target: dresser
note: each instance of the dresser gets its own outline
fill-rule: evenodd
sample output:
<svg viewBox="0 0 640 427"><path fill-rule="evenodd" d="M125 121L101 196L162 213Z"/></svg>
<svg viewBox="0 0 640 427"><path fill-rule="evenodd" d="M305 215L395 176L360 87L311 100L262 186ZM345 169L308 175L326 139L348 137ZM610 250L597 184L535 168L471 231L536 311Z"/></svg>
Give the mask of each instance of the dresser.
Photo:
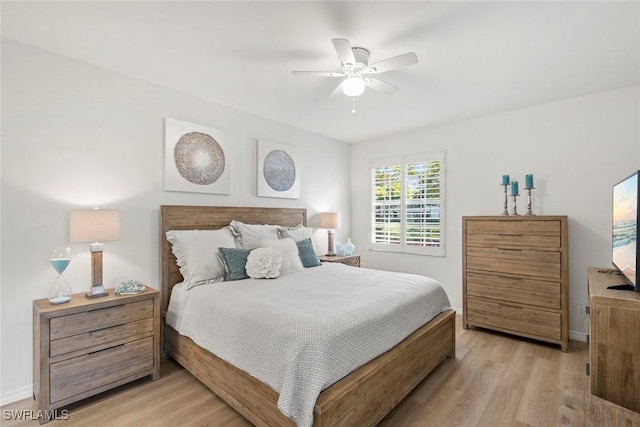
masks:
<svg viewBox="0 0 640 427"><path fill-rule="evenodd" d="M608 286L623 284L627 282L622 276L611 274L609 269L589 267L588 272L588 283L590 310L589 347L590 360L588 369L592 394L637 412L640 412L640 292L608 289Z"/></svg>
<svg viewBox="0 0 640 427"><path fill-rule="evenodd" d="M566 216L467 216L462 218L463 236L462 272L463 278L463 327L477 326L561 345L562 352L568 350L568 220Z"/></svg>
<svg viewBox="0 0 640 427"><path fill-rule="evenodd" d="M38 401L39 411L50 411L145 376L149 376L154 380L159 379L160 343L160 293L147 286L145 292L133 295L114 295L114 289L109 290L109 296L88 300L83 293L74 294L68 303L53 306L47 298L33 301L33 371L34 395Z"/></svg>

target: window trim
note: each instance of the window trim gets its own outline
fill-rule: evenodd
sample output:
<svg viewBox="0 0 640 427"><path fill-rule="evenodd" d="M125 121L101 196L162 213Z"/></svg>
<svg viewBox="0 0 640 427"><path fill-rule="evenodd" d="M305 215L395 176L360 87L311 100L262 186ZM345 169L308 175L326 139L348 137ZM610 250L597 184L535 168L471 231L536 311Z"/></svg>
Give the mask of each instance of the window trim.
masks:
<svg viewBox="0 0 640 427"><path fill-rule="evenodd" d="M431 151L399 156L370 160L369 169L369 250L378 251L445 257L446 253L445 224L445 151ZM408 245L406 232L407 212L407 165L411 163L435 161L440 161L439 186L440 196L439 200L440 206L440 216L439 220L440 232L440 244L436 246L424 246ZM400 225L400 234L401 240L400 244L384 243L377 243L373 241L375 189L374 184L374 168L397 166L398 164L401 168Z"/></svg>

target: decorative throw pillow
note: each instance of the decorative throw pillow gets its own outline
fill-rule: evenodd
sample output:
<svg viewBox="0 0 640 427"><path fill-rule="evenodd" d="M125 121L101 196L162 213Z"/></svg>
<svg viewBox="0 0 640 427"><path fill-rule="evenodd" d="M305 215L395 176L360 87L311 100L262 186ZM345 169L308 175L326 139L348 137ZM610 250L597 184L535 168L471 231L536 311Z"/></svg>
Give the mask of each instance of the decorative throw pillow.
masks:
<svg viewBox="0 0 640 427"><path fill-rule="evenodd" d="M257 224L247 224L236 220L231 221L230 225L236 238L236 247L246 249L252 249L260 247L261 242L268 240L273 240L278 239L277 228L279 227L275 225Z"/></svg>
<svg viewBox="0 0 640 427"><path fill-rule="evenodd" d="M231 281L245 279L249 277L246 271L246 267L247 259L251 251L250 249L222 248L219 249L223 260L226 272L225 280Z"/></svg>
<svg viewBox="0 0 640 427"><path fill-rule="evenodd" d="M306 227L301 224L295 227L284 227L280 226L277 228L279 239L290 238L296 241L296 242L310 238L312 238L314 230L313 228Z"/></svg>
<svg viewBox="0 0 640 427"><path fill-rule="evenodd" d="M265 278L269 279L276 278L279 276L282 263L282 254L279 250L271 248L258 248L251 251L247 258L246 267L246 272L249 277L255 279L260 279Z"/></svg>
<svg viewBox="0 0 640 427"><path fill-rule="evenodd" d="M186 290L199 285L224 280L225 270L220 258L218 248L223 247L234 246L234 239L229 227L217 230L168 230L165 236L172 246L172 252L176 257L177 263L184 280L181 286Z"/></svg>
<svg viewBox="0 0 640 427"><path fill-rule="evenodd" d="M276 240L268 240L262 243L262 247L272 248L280 251L282 255L282 265L280 271L281 274L295 271L300 271L304 269L302 262L299 255L299 251L295 241L289 237L284 239Z"/></svg>
<svg viewBox="0 0 640 427"><path fill-rule="evenodd" d="M306 268L313 267L321 265L321 263L317 257L311 239L307 239L296 242L298 249L300 258L304 267Z"/></svg>

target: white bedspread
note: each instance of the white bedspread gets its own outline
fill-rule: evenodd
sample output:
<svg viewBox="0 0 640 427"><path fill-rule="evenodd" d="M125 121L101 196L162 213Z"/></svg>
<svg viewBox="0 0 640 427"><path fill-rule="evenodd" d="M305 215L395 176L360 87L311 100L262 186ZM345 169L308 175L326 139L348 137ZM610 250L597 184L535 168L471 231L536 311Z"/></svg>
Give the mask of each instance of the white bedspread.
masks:
<svg viewBox="0 0 640 427"><path fill-rule="evenodd" d="M179 285L174 288L167 315L167 323L180 333L191 338L195 343L264 382L279 393L278 407L286 415L294 419L299 426L310 426L313 421L313 408L320 392L362 365L396 345L418 328L449 307L448 296L434 279L416 275L387 272L327 263L321 266L283 275L276 279L222 282L196 287L184 292Z"/></svg>

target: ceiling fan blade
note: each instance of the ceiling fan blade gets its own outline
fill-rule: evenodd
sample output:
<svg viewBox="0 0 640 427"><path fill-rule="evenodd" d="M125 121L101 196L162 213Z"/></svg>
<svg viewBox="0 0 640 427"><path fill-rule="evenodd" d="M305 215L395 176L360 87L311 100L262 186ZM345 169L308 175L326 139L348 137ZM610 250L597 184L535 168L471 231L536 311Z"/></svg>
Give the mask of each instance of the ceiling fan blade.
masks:
<svg viewBox="0 0 640 427"><path fill-rule="evenodd" d="M329 98L333 98L343 94L343 90L342 88L343 82L341 82L336 88L329 96Z"/></svg>
<svg viewBox="0 0 640 427"><path fill-rule="evenodd" d="M378 92L386 94L391 94L397 91L399 88L395 86L381 80L373 78L365 78L365 82L366 86Z"/></svg>
<svg viewBox="0 0 640 427"><path fill-rule="evenodd" d="M395 69L415 64L419 61L418 60L417 55L413 52L409 52L381 61L370 66L366 72L368 74L381 73L389 71Z"/></svg>
<svg viewBox="0 0 640 427"><path fill-rule="evenodd" d="M334 38L332 42L337 53L343 65L344 64L355 64L355 59L350 42L346 39Z"/></svg>
<svg viewBox="0 0 640 427"><path fill-rule="evenodd" d="M294 76L315 76L334 77L338 77L345 76L345 74L341 72L335 72L315 71L293 71L290 73Z"/></svg>

